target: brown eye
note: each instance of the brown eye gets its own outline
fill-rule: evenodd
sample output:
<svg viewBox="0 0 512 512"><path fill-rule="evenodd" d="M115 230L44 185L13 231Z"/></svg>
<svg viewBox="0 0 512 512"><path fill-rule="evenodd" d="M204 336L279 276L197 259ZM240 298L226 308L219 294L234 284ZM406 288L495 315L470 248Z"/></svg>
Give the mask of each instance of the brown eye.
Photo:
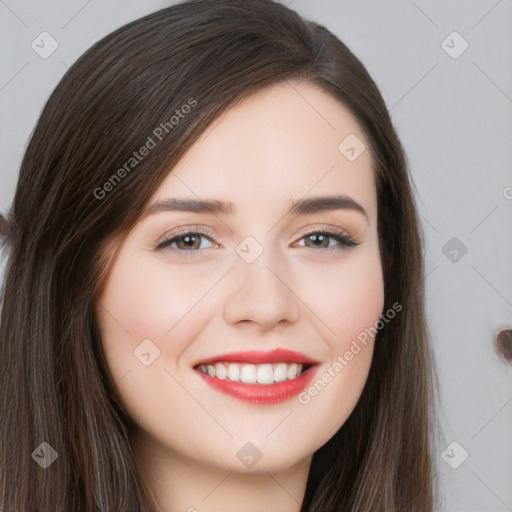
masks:
<svg viewBox="0 0 512 512"><path fill-rule="evenodd" d="M186 250L189 249L198 249L201 244L201 235L183 235L175 238L178 248ZM180 248L180 241L184 243L182 245Z"/></svg>
<svg viewBox="0 0 512 512"><path fill-rule="evenodd" d="M325 231L315 231L302 236L301 239L305 240L305 247L316 249L338 250L344 247L356 247L360 243L355 242L352 238L344 234ZM333 240L338 243L333 244L329 243Z"/></svg>
<svg viewBox="0 0 512 512"><path fill-rule="evenodd" d="M319 233L309 234L305 239L307 242L308 240L313 242L312 248L325 248L329 246L329 236L325 234ZM307 244L305 245L309 247L307 243L306 243Z"/></svg>
<svg viewBox="0 0 512 512"><path fill-rule="evenodd" d="M187 232L166 239L161 242L157 245L157 249L171 248L171 250L184 251L199 251L204 249L206 247L201 247L201 239L207 239L211 241L207 236L201 233L193 232ZM170 247L174 244L176 244L176 249Z"/></svg>

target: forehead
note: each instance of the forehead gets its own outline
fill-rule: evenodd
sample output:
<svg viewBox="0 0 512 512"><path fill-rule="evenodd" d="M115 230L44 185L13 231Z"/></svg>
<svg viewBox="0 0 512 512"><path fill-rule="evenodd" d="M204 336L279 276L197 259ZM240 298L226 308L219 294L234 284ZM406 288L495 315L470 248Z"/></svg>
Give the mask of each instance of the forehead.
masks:
<svg viewBox="0 0 512 512"><path fill-rule="evenodd" d="M376 196L372 160L367 142L357 120L346 106L328 93L310 83L282 82L256 93L228 110L207 129L172 170L156 192L151 202L173 197L215 198L233 202L241 208L256 209L275 207L304 196L346 194L363 204L370 216L376 215ZM355 148L351 153L345 151L351 147Z"/></svg>

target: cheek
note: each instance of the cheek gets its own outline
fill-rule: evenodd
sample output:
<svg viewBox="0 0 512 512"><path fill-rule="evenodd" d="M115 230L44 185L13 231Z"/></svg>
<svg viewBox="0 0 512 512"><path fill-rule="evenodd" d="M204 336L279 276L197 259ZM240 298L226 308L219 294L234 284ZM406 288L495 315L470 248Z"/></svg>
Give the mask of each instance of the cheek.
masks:
<svg viewBox="0 0 512 512"><path fill-rule="evenodd" d="M128 247L119 257L112 269L102 295L98 299L97 310L100 316L105 344L113 350L117 347L123 350L130 346L132 350L146 338L152 339L164 353L170 338L175 338L174 333L183 327L190 312L213 284L211 275L206 271L191 273L177 268L173 268L154 258L149 258L139 250ZM180 347L173 343L173 351L179 353Z"/></svg>
<svg viewBox="0 0 512 512"><path fill-rule="evenodd" d="M205 292L199 286L192 286L186 275L154 262L150 264L138 256L136 251L125 250L116 260L101 295L97 301L96 310L101 330L102 340L109 370L117 389L118 399L131 418L144 428L150 430L151 419L164 416L162 396L172 396L176 406L179 402L179 389L167 372L174 373L175 361L185 349L194 333L190 331L191 310Z"/></svg>
<svg viewBox="0 0 512 512"><path fill-rule="evenodd" d="M353 340L366 329L374 325L382 313L384 305L384 288L382 270L378 251L369 251L365 253L361 251L358 255L354 254L345 262L336 267L319 265L308 269L307 275L307 279L301 280L301 296L305 297L305 302L321 321L317 322L333 354L339 354L347 350Z"/></svg>
<svg viewBox="0 0 512 512"><path fill-rule="evenodd" d="M345 422L356 405L367 380L372 359L375 332L374 328L383 311L384 303L384 290L380 258L373 253L352 261L335 272L330 269L318 270L316 274L308 276L326 285L316 287L314 292L309 292L307 303L323 322L317 322L324 334L324 339L329 348L330 361L321 366L308 388L298 397L303 411L299 421L304 421L303 428L312 428L319 433L317 441L319 447L333 436Z"/></svg>
<svg viewBox="0 0 512 512"><path fill-rule="evenodd" d="M165 377L169 378L163 369L172 369L175 361L185 349L189 339L194 333L182 331L187 328L190 311L205 292L198 287L192 286L182 273L175 271L171 272L160 264L149 264L134 251L127 250L120 254L113 267L101 295L97 300L96 309L101 331L103 345L109 369L121 395L139 403L145 394L144 403L151 409L151 400L155 398L154 390L168 384Z"/></svg>
<svg viewBox="0 0 512 512"><path fill-rule="evenodd" d="M362 265L360 269L346 276L343 282L338 288L337 297L332 299L332 303L336 304L338 308L333 307L329 312L333 322L335 332L340 334L336 337L337 353L347 342L355 339L368 328L374 325L380 316L384 306L384 290L380 263L372 265Z"/></svg>

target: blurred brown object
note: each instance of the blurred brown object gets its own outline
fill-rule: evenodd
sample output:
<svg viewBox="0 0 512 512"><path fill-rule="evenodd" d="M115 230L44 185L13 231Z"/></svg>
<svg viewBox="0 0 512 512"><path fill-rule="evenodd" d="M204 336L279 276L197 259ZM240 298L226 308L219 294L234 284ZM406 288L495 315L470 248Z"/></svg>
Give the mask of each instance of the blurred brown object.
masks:
<svg viewBox="0 0 512 512"><path fill-rule="evenodd" d="M7 219L2 215L0 213L0 239L6 238L9 232L9 223Z"/></svg>
<svg viewBox="0 0 512 512"><path fill-rule="evenodd" d="M499 355L507 362L512 362L512 329L503 329L497 334L496 339L496 344Z"/></svg>

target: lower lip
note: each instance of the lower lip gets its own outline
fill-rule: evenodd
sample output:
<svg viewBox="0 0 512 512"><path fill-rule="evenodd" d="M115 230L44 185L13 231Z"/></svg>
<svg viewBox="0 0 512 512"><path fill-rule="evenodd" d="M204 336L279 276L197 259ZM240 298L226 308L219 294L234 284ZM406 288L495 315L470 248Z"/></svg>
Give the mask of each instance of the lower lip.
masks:
<svg viewBox="0 0 512 512"><path fill-rule="evenodd" d="M243 401L255 404L275 404L289 399L299 394L309 383L313 377L317 366L313 366L294 379L272 384L250 384L211 377L198 369L196 370L208 385L218 391Z"/></svg>

